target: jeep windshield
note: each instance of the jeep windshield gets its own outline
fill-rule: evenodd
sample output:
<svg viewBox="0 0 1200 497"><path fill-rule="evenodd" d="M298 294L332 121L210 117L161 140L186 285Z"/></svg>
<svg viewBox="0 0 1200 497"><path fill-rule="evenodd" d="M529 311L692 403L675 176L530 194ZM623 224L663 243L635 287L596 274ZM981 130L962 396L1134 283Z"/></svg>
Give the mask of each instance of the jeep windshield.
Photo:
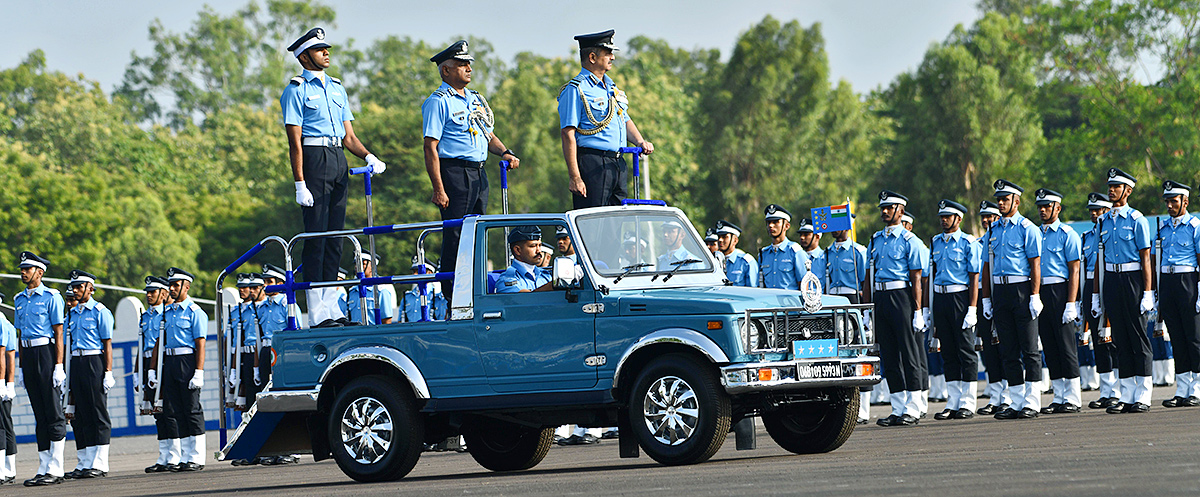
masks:
<svg viewBox="0 0 1200 497"><path fill-rule="evenodd" d="M610 278L673 273L680 275L691 273L710 273L713 269L713 259L706 253L706 249L688 220L671 212L643 212L623 210L619 211L582 215L576 219L582 244L590 258L593 268L599 275Z"/></svg>

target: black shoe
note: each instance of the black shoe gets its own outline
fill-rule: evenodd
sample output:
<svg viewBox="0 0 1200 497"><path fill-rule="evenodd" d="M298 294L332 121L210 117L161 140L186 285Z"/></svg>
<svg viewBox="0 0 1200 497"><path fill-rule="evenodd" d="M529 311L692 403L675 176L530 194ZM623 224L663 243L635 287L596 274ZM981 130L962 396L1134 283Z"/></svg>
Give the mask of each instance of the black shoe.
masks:
<svg viewBox="0 0 1200 497"><path fill-rule="evenodd" d="M1056 413L1058 408L1064 404L1056 403L1052 403L1042 408L1040 411L1041 414L1052 414Z"/></svg>
<svg viewBox="0 0 1200 497"><path fill-rule="evenodd" d="M1064 403L1055 408L1054 413L1058 414L1067 413L1077 413L1082 409L1078 406L1068 403Z"/></svg>
<svg viewBox="0 0 1200 497"><path fill-rule="evenodd" d="M46 486L56 484L60 484L64 481L64 477L58 477L46 474L38 475L33 478L24 481L23 485L27 487L42 486Z"/></svg>
<svg viewBox="0 0 1200 497"><path fill-rule="evenodd" d="M327 319L313 327L316 328L341 327L345 325L333 319Z"/></svg>
<svg viewBox="0 0 1200 497"><path fill-rule="evenodd" d="M280 457L276 456L267 456L265 457L260 457L256 459L256 463L266 466L272 466L281 464ZM441 451L445 449L439 449L435 447L434 451Z"/></svg>
<svg viewBox="0 0 1200 497"><path fill-rule="evenodd" d="M1122 413L1127 412L1128 405L1119 401L1107 407L1106 412L1109 414L1118 414Z"/></svg>
<svg viewBox="0 0 1200 497"><path fill-rule="evenodd" d="M881 418L877 420L876 424L879 426L884 427L892 426L893 424L899 417L893 414L885 418Z"/></svg>
<svg viewBox="0 0 1200 497"><path fill-rule="evenodd" d="M15 476L11 476L3 479L0 479L0 484L10 484L14 482L15 478Z"/></svg>
<svg viewBox="0 0 1200 497"><path fill-rule="evenodd" d="M258 464L257 460L247 459L239 459L237 460L233 460L231 463L232 466L243 466L256 465Z"/></svg>
<svg viewBox="0 0 1200 497"><path fill-rule="evenodd" d="M1128 413L1144 413L1149 411L1150 406L1146 404L1137 402L1131 404L1127 404L1123 412Z"/></svg>
<svg viewBox="0 0 1200 497"><path fill-rule="evenodd" d="M930 402L945 402L948 400L945 398L935 397L931 397L927 400Z"/></svg>
<svg viewBox="0 0 1200 497"><path fill-rule="evenodd" d="M614 430L611 430L604 432L600 438L603 439L618 439L619 435L618 431Z"/></svg>
<svg viewBox="0 0 1200 497"><path fill-rule="evenodd" d="M169 466L155 463L155 465L145 468L145 473L155 473L168 472L170 471Z"/></svg>
<svg viewBox="0 0 1200 497"><path fill-rule="evenodd" d="M1162 404L1165 407L1171 408L1180 407L1188 407L1196 405L1194 404L1189 404L1189 398L1180 397L1179 395L1174 397L1163 401Z"/></svg>
<svg viewBox="0 0 1200 497"><path fill-rule="evenodd" d="M1108 399L1104 397L1099 398L1099 399L1092 401L1087 404L1090 409L1097 409L1106 408L1105 403Z"/></svg>
<svg viewBox="0 0 1200 497"><path fill-rule="evenodd" d="M1089 392L1097 389L1090 387L1084 387L1080 389L1083 392Z"/></svg>
<svg viewBox="0 0 1200 497"><path fill-rule="evenodd" d="M76 469L69 472L63 474L63 480L71 480L80 478L80 473L81 475L82 470Z"/></svg>
<svg viewBox="0 0 1200 497"><path fill-rule="evenodd" d="M1190 396L1183 402L1183 407L1193 407L1200 406L1200 398L1194 396ZM11 476L10 479L11 481Z"/></svg>
<svg viewBox="0 0 1200 497"><path fill-rule="evenodd" d="M1168 383L1164 382L1157 382L1152 384L1155 387L1163 387L1168 386Z"/></svg>
<svg viewBox="0 0 1200 497"><path fill-rule="evenodd" d="M204 469L204 465L200 465L193 462L189 462L185 463L180 463L177 467L176 472L191 472L200 471Z"/></svg>
<svg viewBox="0 0 1200 497"><path fill-rule="evenodd" d="M1039 412L1031 408L1026 407L1017 412L1016 419L1031 419L1039 417Z"/></svg>
<svg viewBox="0 0 1200 497"><path fill-rule="evenodd" d="M1105 408L1115 405L1119 402L1119 399L1115 397L1109 397L1106 399L1102 399L1103 403L1102 406Z"/></svg>
<svg viewBox="0 0 1200 497"><path fill-rule="evenodd" d="M933 416L935 420L946 420L951 418L954 411L948 408L947 408Z"/></svg>
<svg viewBox="0 0 1200 497"><path fill-rule="evenodd" d="M891 426L914 426L919 423L919 419L908 414L904 414L896 419Z"/></svg>
<svg viewBox="0 0 1200 497"><path fill-rule="evenodd" d="M994 418L1000 420L1016 419L1018 416L1018 411L1011 408L1006 408L994 414Z"/></svg>
<svg viewBox="0 0 1200 497"><path fill-rule="evenodd" d="M576 435L572 435L561 442L561 445L567 446L584 445L598 443L598 439L590 434L586 434L582 436Z"/></svg>
<svg viewBox="0 0 1200 497"><path fill-rule="evenodd" d="M953 419L969 419L975 416L975 413L968 409L962 408L952 412L950 417Z"/></svg>
<svg viewBox="0 0 1200 497"><path fill-rule="evenodd" d="M95 478L101 478L106 477L108 473L94 468L91 468L80 471L78 478L84 479Z"/></svg>
<svg viewBox="0 0 1200 497"><path fill-rule="evenodd" d="M859 418L857 421L857 424L860 425L864 425L868 424L868 419L863 418Z"/></svg>
<svg viewBox="0 0 1200 497"><path fill-rule="evenodd" d="M996 406L991 404L987 404L976 411L977 414L982 415L992 415L997 413L1000 409Z"/></svg>

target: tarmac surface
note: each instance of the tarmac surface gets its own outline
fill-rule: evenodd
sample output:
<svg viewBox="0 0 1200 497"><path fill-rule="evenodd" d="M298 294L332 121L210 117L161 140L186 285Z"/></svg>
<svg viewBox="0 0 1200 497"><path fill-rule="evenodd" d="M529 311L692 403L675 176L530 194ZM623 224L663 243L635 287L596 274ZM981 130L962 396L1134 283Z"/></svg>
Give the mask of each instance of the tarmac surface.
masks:
<svg viewBox="0 0 1200 497"><path fill-rule="evenodd" d="M1135 495L1200 495L1200 408L1164 409L1158 402L1174 394L1174 387L1155 388L1153 407L1149 413L1113 415L1085 408L1080 414L1044 415L1034 420L997 421L986 415L967 420L935 421L931 415L944 406L931 403L931 414L916 427L875 427L874 418L888 414L887 407L872 406L872 424L859 426L844 446L828 454L797 456L778 448L759 425L756 451L735 451L732 434L712 460L695 466L662 467L643 454L639 459L619 459L615 439L595 445L553 448L543 463L528 471L499 474L482 469L467 453L426 452L408 477L391 483L359 484L344 476L332 460L315 463L306 455L298 465L234 467L210 459L204 472L148 475L141 469L153 463L158 451L154 437L127 437L113 440L109 477L42 488L22 488L19 483L36 469L36 446L22 445L19 450L17 484L0 486L0 495L175 496L199 494L280 495L644 495L653 493L684 496L809 494L832 495ZM72 441L67 443L66 466L69 471L76 463ZM209 433L209 452L216 450L217 433ZM1083 394L1085 403L1098 397L1095 391Z"/></svg>

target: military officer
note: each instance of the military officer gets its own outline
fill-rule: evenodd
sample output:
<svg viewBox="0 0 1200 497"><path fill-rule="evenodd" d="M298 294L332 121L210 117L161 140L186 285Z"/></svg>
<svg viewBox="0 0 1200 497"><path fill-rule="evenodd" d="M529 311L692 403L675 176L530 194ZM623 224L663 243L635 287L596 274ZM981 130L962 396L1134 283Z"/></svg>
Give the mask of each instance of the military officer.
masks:
<svg viewBox="0 0 1200 497"><path fill-rule="evenodd" d="M255 378L256 366L255 362L258 351L258 337L261 333L261 317L258 312L258 304L266 299L262 291L264 281L259 273L243 273L238 275L237 285L240 292L244 292L243 301L239 307L239 326L240 342L235 344L240 360L234 385L238 390L235 405L238 410L246 410L252 404L259 389L260 380Z"/></svg>
<svg viewBox="0 0 1200 497"><path fill-rule="evenodd" d="M1094 295L1098 250L1097 231L1093 229L1084 232L1080 238L1083 252L1085 281L1083 290L1089 297L1081 298L1083 306L1080 314L1086 318L1086 326L1093 349L1099 383L1100 397L1096 400L1089 402L1088 407L1094 409L1107 409L1118 401L1119 394L1117 374L1114 370L1116 355L1116 348L1112 341L1111 332L1106 320L1092 314L1092 303L1096 300L1089 295ZM1087 206L1093 223L1097 223L1100 216L1109 211L1112 206L1107 194L1093 192L1087 196Z"/></svg>
<svg viewBox="0 0 1200 497"><path fill-rule="evenodd" d="M488 181L484 165L489 151L510 163L510 170L519 167L520 160L494 133L494 115L485 98L478 92L466 87L472 80L472 56L466 41L458 41L429 59L437 65L442 84L422 103L424 143L423 149L425 165L433 190L431 201L439 207L443 220L459 219L468 214L485 214L488 200ZM455 272L461 228L444 230L440 260L445 272ZM448 286L453 288L453 280L448 280Z"/></svg>
<svg viewBox="0 0 1200 497"><path fill-rule="evenodd" d="M934 324L928 301L931 296L927 290L922 294L927 300L920 305L926 327L922 331L927 353L921 357L924 374L923 382L924 387L918 399L922 419L926 414L928 409L928 400L932 398L941 401L946 401L947 390L943 363L937 347L933 328ZM923 242L918 235L914 241L918 246L918 250L922 266L922 278L921 285L923 289L928 289L928 281L931 276L930 271L930 250ZM913 228L914 219L912 213L906 209L901 218L901 225L907 230L914 233Z"/></svg>
<svg viewBox="0 0 1200 497"><path fill-rule="evenodd" d="M1078 309L1079 270L1081 255L1081 241L1079 236L1071 227L1060 221L1062 194L1044 187L1035 191L1035 200L1042 223L1041 230L1043 251L1040 261L1041 284L1039 293L1045 309L1039 316L1037 326L1054 395L1051 403L1040 410L1041 414L1069 413L1078 412L1082 404L1078 350L1073 324L1079 318Z"/></svg>
<svg viewBox="0 0 1200 497"><path fill-rule="evenodd" d="M1127 204L1137 179L1116 167L1108 170L1108 196L1114 207L1098 218L1096 227L1103 250L1103 261L1097 261L1097 271L1104 271L1092 300L1092 316L1107 315L1117 353L1116 367L1119 371L1119 401L1105 410L1111 414L1148 412L1151 398L1151 356L1149 338L1146 332L1146 313L1154 309L1150 257L1151 234L1148 222L1141 213Z"/></svg>
<svg viewBox="0 0 1200 497"><path fill-rule="evenodd" d="M277 266L265 263L263 264L261 273L264 279L264 283L267 287L281 284L285 282L285 271ZM288 304L286 299L286 295L280 292L266 292L266 288L263 288L268 298L275 301L286 308Z"/></svg>
<svg viewBox="0 0 1200 497"><path fill-rule="evenodd" d="M163 311L168 303L168 284L167 279L151 275L145 278L145 288L146 308L141 315L140 322L142 337L142 359L144 372L143 405L145 410L152 410L155 395L154 391L158 386L157 372L154 367L154 355L155 345L164 324ZM155 465L145 468L145 473L154 473L167 472L180 461L180 443L177 425L172 417L165 416L162 411L155 411L154 415L159 452Z"/></svg>
<svg viewBox="0 0 1200 497"><path fill-rule="evenodd" d="M807 270L811 260L799 244L786 238L791 225L791 214L784 208L776 204L769 204L765 210L765 220L772 244L761 249L759 259L761 279L759 287L798 290L800 282Z"/></svg>
<svg viewBox="0 0 1200 497"><path fill-rule="evenodd" d="M284 89L280 100L289 148L289 155L296 191L296 202L301 205L305 232L340 230L344 227L348 182L348 167L343 149L366 161L376 175L382 173L387 167L359 141L351 123L354 118L349 106L347 93L340 80L324 73L330 65L329 44L321 27L310 30L288 47L304 70ZM343 240L338 237L305 239L302 256L306 281L334 281L341 257ZM308 290L310 321L320 326L336 326L339 312L336 306L337 292L331 287Z"/></svg>
<svg viewBox="0 0 1200 497"><path fill-rule="evenodd" d="M823 266L822 270L826 277L824 283L827 294L844 296L856 304L861 302L861 289L858 283L865 278L867 268L866 249L863 245L850 241L850 230L840 230L832 233L834 241L821 255L819 259Z"/></svg>
<svg viewBox="0 0 1200 497"><path fill-rule="evenodd" d="M966 207L955 201L944 199L938 205L943 234L936 236L931 240L932 284L933 295L929 297L932 303L934 327L941 344L941 357L944 363L947 386L947 402L945 410L935 415L935 419L967 419L973 417L976 406L976 383L978 368L975 346L974 328L977 323L976 309L978 275L981 265L981 250L974 237L961 231L960 226L967 211Z"/></svg>
<svg viewBox="0 0 1200 497"><path fill-rule="evenodd" d="M675 220L668 220L661 224L661 236L666 252L658 257L656 268L660 271L682 270L701 269L705 266L698 256L692 254L687 248L683 247L683 241L687 236L682 224Z"/></svg>
<svg viewBox="0 0 1200 497"><path fill-rule="evenodd" d="M416 322L422 319L420 290L417 285L413 285L411 289L405 292L402 298L402 309L401 316L404 322ZM438 283L426 283L426 294L425 298L428 303L431 320L444 320L446 315L446 300ZM411 267L412 275L423 274L419 272L422 265L418 257L414 255ZM436 269L432 263L424 262L424 274L436 274Z"/></svg>
<svg viewBox="0 0 1200 497"><path fill-rule="evenodd" d="M16 473L15 464L17 449L12 413L12 402L15 397L15 353L17 346L16 328L9 322L6 316L0 313L0 485L14 482ZM0 292L0 303L7 297Z"/></svg>
<svg viewBox="0 0 1200 497"><path fill-rule="evenodd" d="M627 176L626 164L618 150L628 142L643 149L643 154L650 155L654 149L653 144L644 139L630 116L628 99L607 74L612 68L618 48L612 41L615 31L609 30L604 32L574 36L579 45L582 70L561 89L557 100L560 123L562 148L568 172L569 188L573 195L573 209L607 205L619 205L627 196L626 184Z"/></svg>
<svg viewBox="0 0 1200 497"><path fill-rule="evenodd" d="M93 298L95 275L75 268L70 274L70 286L80 303L71 310L70 327L71 346L70 393L72 403L67 406L67 417L71 420L76 442L78 463L74 471L63 476L68 479L76 479L106 477L109 469L108 459L111 422L107 407L107 392L116 383L112 371L112 349L113 315L104 305Z"/></svg>
<svg viewBox="0 0 1200 497"><path fill-rule="evenodd" d="M371 325L379 323L390 324L394 319L394 309L387 303L395 301L392 287L388 285L380 285L375 287L367 286L363 294L366 298L367 312L366 323ZM354 285L348 289L345 297L339 301L339 305L352 322L356 324L363 323L361 310L360 285ZM361 268L366 278L373 277L375 264L371 263L370 254L364 252L361 257ZM377 323L376 312L377 306L379 311L379 319ZM375 263L379 262L379 257L375 256Z"/></svg>
<svg viewBox="0 0 1200 497"><path fill-rule="evenodd" d="M1042 237L1035 225L1018 212L1023 189L1014 183L1001 179L994 182L995 196L1002 217L993 223L989 230L990 260L983 263L983 278L990 279L991 285L984 285L982 305L985 317L992 319L998 336L1005 375L1012 395L1012 404L1008 409L995 413L996 419L1026 419L1038 417L1040 410L1040 391L1034 384L1041 380L1041 360L1038 352L1037 319L1044 307L1040 297Z"/></svg>
<svg viewBox="0 0 1200 497"><path fill-rule="evenodd" d="M181 462L172 470L186 472L203 470L206 456L205 447L204 415L200 401L200 390L203 386L206 333L208 316L188 295L194 276L186 271L172 266L167 273L170 297L175 302L167 307L164 317L165 325L164 335L155 345L163 348L164 361L161 383L165 414L173 419L178 428L181 439Z"/></svg>
<svg viewBox="0 0 1200 497"><path fill-rule="evenodd" d="M541 229L536 226L519 226L512 229L506 238L513 256L512 264L497 278L496 293L513 293L551 290L551 272L536 266L535 261L540 251L541 241Z"/></svg>
<svg viewBox="0 0 1200 497"><path fill-rule="evenodd" d="M1181 183L1169 180L1163 183L1163 196L1170 220L1164 223L1160 232L1162 244L1161 274L1159 284L1159 311L1171 333L1175 357L1175 376L1176 392L1172 398L1163 401L1164 407L1192 407L1200 405L1200 337L1197 332L1200 325L1200 287L1197 270L1200 251L1200 219L1187 212L1191 187Z"/></svg>
<svg viewBox="0 0 1200 497"><path fill-rule="evenodd" d="M20 253L20 269L22 281L27 287L14 298L15 327L20 330L21 362L25 387L35 419L35 430L40 462L37 474L24 482L24 486L42 486L61 483L63 479L63 457L66 429L60 391L64 388L66 377L64 368L63 329L65 303L59 292L42 284L42 278L50 265L49 261L29 251Z"/></svg>
<svg viewBox="0 0 1200 497"><path fill-rule="evenodd" d="M758 262L751 256L737 247L740 238L741 228L725 220L721 220L716 223L715 229L718 236L718 248L719 260L723 260L726 277L732 285L749 287L756 286L759 280L758 271Z"/></svg>
<svg viewBox="0 0 1200 497"><path fill-rule="evenodd" d="M917 424L920 417L921 396L925 386L923 379L926 374L921 357L926 352L919 332L926 327L923 314L918 307L922 297L921 279L922 261L918 250L919 244L915 236L900 224L908 199L902 195L886 190L880 193L879 207L885 228L873 234L868 251L868 262L874 269L873 282L864 282L864 286L871 285L867 300L875 304L876 335L890 392L891 415L876 422L881 426L908 426Z"/></svg>
<svg viewBox="0 0 1200 497"><path fill-rule="evenodd" d="M714 228L706 228L704 240L706 247L713 256L724 265L723 255L719 249L719 238L717 234L717 230Z"/></svg>
<svg viewBox="0 0 1200 497"><path fill-rule="evenodd" d="M984 317L981 308L977 313L976 334L981 345L980 354L988 383L983 395L989 398L988 403L977 410L977 414L984 415L992 415L1009 407L1011 403L1008 393L1008 385L1004 375L1003 365L992 321L989 317ZM1000 216L999 208L996 203L984 200L980 204L979 212L981 224L986 231ZM976 240L981 252L981 263L990 259L985 243L987 239L981 238ZM991 283L983 281L981 277L978 286L982 287Z"/></svg>

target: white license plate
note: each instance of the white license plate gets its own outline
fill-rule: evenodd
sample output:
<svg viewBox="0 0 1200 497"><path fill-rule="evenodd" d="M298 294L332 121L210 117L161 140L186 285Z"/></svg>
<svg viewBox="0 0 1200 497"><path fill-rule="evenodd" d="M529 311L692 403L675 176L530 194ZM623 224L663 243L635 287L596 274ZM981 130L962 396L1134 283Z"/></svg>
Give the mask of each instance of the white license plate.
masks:
<svg viewBox="0 0 1200 497"><path fill-rule="evenodd" d="M821 362L817 363L798 364L797 368L797 379L818 379L841 378L842 374L841 364L837 362Z"/></svg>

